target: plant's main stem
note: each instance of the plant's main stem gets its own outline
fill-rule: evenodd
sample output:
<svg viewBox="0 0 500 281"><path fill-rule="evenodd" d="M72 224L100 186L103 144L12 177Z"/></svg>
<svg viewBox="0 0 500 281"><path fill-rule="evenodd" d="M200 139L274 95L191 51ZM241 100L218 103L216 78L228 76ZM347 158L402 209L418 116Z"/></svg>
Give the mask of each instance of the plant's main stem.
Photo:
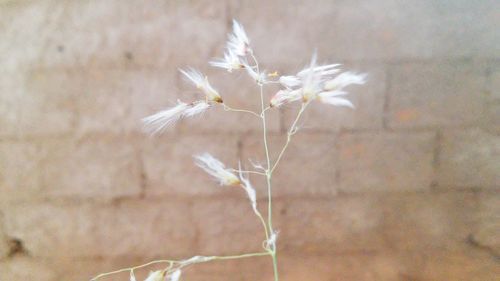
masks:
<svg viewBox="0 0 500 281"><path fill-rule="evenodd" d="M270 237L274 232L272 220L272 187L271 183L272 175L272 169L270 157L269 148L267 140L267 130L266 115L265 113L266 109L264 103L263 85L259 85L260 90L261 106L261 113L263 132L263 139L264 147L266 158L266 177L268 196L268 236ZM274 246L269 252L272 258L273 264L274 280L279 281L279 277L277 260L276 247Z"/></svg>

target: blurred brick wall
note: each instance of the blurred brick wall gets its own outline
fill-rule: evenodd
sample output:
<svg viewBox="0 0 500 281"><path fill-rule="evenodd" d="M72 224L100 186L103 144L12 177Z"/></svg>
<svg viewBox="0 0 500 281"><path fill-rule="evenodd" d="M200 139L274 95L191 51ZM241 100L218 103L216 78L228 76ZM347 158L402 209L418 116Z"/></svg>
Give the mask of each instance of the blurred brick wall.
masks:
<svg viewBox="0 0 500 281"><path fill-rule="evenodd" d="M221 54L232 17L242 21L264 68L291 74L305 65L316 47L321 61L345 63L347 68L369 73L369 83L351 90L357 111L314 105L275 178L276 225L280 231L280 264L283 280L414 280L498 281L500 245L500 121L499 5L497 1L185 1L98 0L94 1L0 1L0 280L87 280L94 274L159 258L184 258L196 254L229 254L259 250L263 234L241 190L219 187L192 163L191 154L207 150L234 167L240 158L263 159L258 122L240 115L221 111L184 122L161 137L151 138L142 134L139 119L166 106L180 96L188 99L194 93L178 76L177 67L193 66L207 72L230 106L255 108L258 93L245 75L231 75L209 68L206 61ZM185 280L270 280L272 268L266 257L236 262L217 262L192 268ZM296 107L274 113L270 122L271 146L275 149L284 142L284 134ZM126 275L102 280L128 280ZM265 190L259 185L260 198Z"/></svg>

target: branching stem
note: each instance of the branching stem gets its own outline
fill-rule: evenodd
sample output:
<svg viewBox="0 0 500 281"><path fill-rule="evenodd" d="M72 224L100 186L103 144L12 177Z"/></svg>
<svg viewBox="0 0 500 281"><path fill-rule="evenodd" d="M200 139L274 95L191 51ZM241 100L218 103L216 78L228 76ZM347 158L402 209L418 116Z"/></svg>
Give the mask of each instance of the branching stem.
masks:
<svg viewBox="0 0 500 281"><path fill-rule="evenodd" d="M156 260L144 264L132 267L120 269L115 271L100 274L90 280L91 281L96 281L101 278L120 273L134 271L134 270L150 266L156 264L168 263L170 265L167 269L171 267L176 264L180 264L184 261L180 260ZM256 253L250 253L238 255L222 256L208 256L209 260L205 261L197 262L195 263L200 263L219 260L229 260L256 257L272 255L268 252L258 252Z"/></svg>
<svg viewBox="0 0 500 281"><path fill-rule="evenodd" d="M259 118L261 118L261 114L259 114L253 111L249 110L242 109L238 109L232 108L225 104L223 104L224 110L226 111L239 112L248 113L253 115Z"/></svg>
<svg viewBox="0 0 500 281"><path fill-rule="evenodd" d="M297 129L297 125L299 120L300 120L301 116L307 107L309 103L310 102L306 102L302 103L301 108L298 113L295 119L287 133L287 139L277 159L274 164L270 170L270 174L272 175L272 174L278 165L284 154L287 149L292 137L295 133Z"/></svg>

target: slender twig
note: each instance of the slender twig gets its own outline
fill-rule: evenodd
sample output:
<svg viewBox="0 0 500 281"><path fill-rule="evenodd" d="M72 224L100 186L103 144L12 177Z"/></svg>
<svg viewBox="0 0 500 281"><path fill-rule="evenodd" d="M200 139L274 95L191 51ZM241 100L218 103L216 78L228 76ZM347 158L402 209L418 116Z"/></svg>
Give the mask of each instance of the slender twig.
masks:
<svg viewBox="0 0 500 281"><path fill-rule="evenodd" d="M245 170L233 169L229 169L234 172L239 172L252 174L256 174L264 176L267 174L262 172L257 171Z"/></svg>
<svg viewBox="0 0 500 281"><path fill-rule="evenodd" d="M253 115L259 118L263 118L260 116L262 115L250 110L240 109L238 109L232 108L225 104L223 104L224 109L225 111L240 112L248 113Z"/></svg>
<svg viewBox="0 0 500 281"><path fill-rule="evenodd" d="M297 125L299 120L309 103L310 102L303 102L301 108L298 113L287 134L287 139L278 157L270 171L271 175L272 174L278 165L284 154L290 142L292 137L295 133L297 129Z"/></svg>
<svg viewBox="0 0 500 281"><path fill-rule="evenodd" d="M90 280L91 281L95 281L101 278L111 275L119 273L132 271L152 265L162 263L169 263L169 269L175 264L180 264L184 261L180 260L156 260L147 263L132 267L120 269L115 271L100 274ZM221 260L225 260L240 259L253 257L266 256L271 254L268 252L258 252L254 253L250 253L238 255L220 256L209 256L207 261L200 261L195 263L202 263L212 261Z"/></svg>
<svg viewBox="0 0 500 281"><path fill-rule="evenodd" d="M168 263L171 265L178 261L172 260L156 260L144 264L132 267L120 269L118 270L100 274L91 279L90 281L95 281L101 278L111 275L124 272L132 271L136 269L143 268L152 265L162 263Z"/></svg>

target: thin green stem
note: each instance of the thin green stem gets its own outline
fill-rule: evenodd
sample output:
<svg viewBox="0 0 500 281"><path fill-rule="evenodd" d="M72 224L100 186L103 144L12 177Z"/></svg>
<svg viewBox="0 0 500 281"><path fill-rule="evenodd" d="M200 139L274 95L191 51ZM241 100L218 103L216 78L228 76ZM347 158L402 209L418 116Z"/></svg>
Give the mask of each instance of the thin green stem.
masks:
<svg viewBox="0 0 500 281"><path fill-rule="evenodd" d="M248 113L253 115L259 118L261 118L261 115L253 111L249 110L242 109L238 109L232 108L225 104L223 104L224 110L226 111L239 112Z"/></svg>
<svg viewBox="0 0 500 281"><path fill-rule="evenodd" d="M270 172L271 167L271 163L268 143L267 138L266 109L264 102L263 85L259 85L260 89L261 106L262 112L261 114L263 130L263 137L264 147L266 158L266 178L268 194L268 230L270 236L274 232L273 228L272 217L272 191L271 178L272 176ZM273 263L274 279L275 281L279 281L279 277L277 261L276 252L274 249L271 253Z"/></svg>
<svg viewBox="0 0 500 281"><path fill-rule="evenodd" d="M257 216L261 222L263 226L265 233L266 241L269 240L269 236L270 234L265 221L260 212L257 211L255 212Z"/></svg>
<svg viewBox="0 0 500 281"><path fill-rule="evenodd" d="M225 260L238 259L254 257L264 256L271 255L269 252L260 252L256 253L251 253L239 255L227 256L214 256L214 260Z"/></svg>
<svg viewBox="0 0 500 281"><path fill-rule="evenodd" d="M100 274L91 279L90 281L95 281L101 278L111 275L120 273L125 272L133 271L133 270L146 267L152 265L162 263L168 263L171 265L178 261L172 260L156 260L144 264L132 267L120 269L115 271L108 272Z"/></svg>
<svg viewBox="0 0 500 281"><path fill-rule="evenodd" d="M231 169L230 169L231 171L239 173L239 172L251 174L255 174L265 176L266 174L266 173L255 171L247 170Z"/></svg>
<svg viewBox="0 0 500 281"><path fill-rule="evenodd" d="M297 129L297 125L299 120L309 103L310 102L304 102L306 103L302 103L301 109L299 111L287 134L287 139L278 157L270 171L271 176L272 174L278 165L284 154L286 150L287 149L292 137L295 133Z"/></svg>
<svg viewBox="0 0 500 281"><path fill-rule="evenodd" d="M90 280L91 281L95 281L99 279L107 276L124 272L128 272L132 271L152 265L162 263L168 263L170 268L175 264L182 264L182 261L176 260L156 260L144 264L132 267L120 269L115 271L100 274ZM250 253L238 255L222 256L209 256L207 261L197 262L195 263L200 263L212 261L217 260L226 260L239 259L271 255L271 252L257 252L255 253Z"/></svg>

